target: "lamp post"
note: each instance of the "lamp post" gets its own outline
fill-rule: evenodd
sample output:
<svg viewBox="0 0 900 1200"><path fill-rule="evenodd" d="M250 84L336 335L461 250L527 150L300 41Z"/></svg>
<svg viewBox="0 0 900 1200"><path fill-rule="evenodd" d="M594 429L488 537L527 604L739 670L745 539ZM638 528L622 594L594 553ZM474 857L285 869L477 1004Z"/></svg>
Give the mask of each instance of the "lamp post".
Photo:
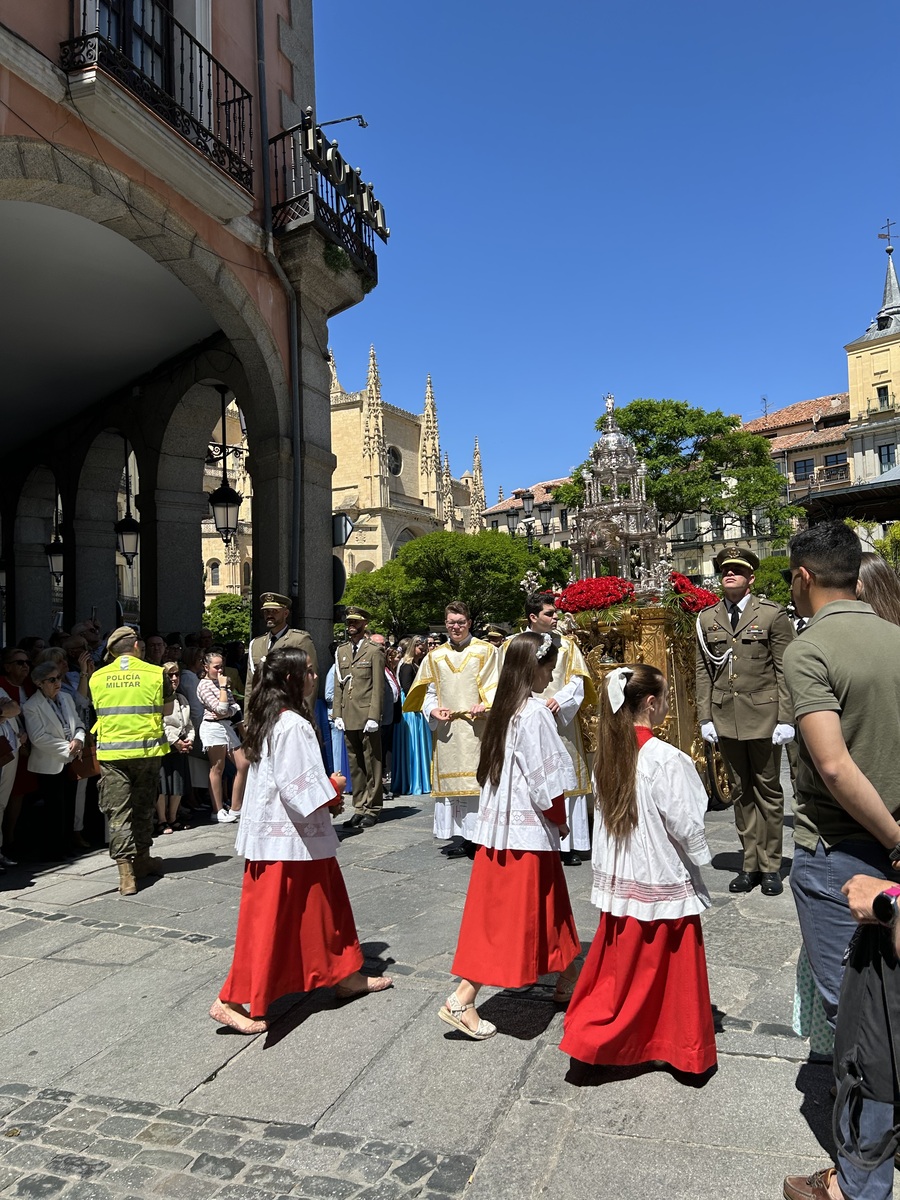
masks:
<svg viewBox="0 0 900 1200"><path fill-rule="evenodd" d="M125 478L126 510L125 514L114 526L117 542L117 548L130 569L139 552L140 532L140 524L133 516L131 510L131 494L129 460L129 446L127 438L123 436L125 459Z"/></svg>
<svg viewBox="0 0 900 1200"><path fill-rule="evenodd" d="M64 547L59 532L59 497L57 496L54 507L54 530L52 542L45 545L44 549L47 556L49 569L57 585L61 584L64 566Z"/></svg>
<svg viewBox="0 0 900 1200"><path fill-rule="evenodd" d="M552 517L552 504L546 501L538 506L538 510L542 526L544 536L548 536Z"/></svg>
<svg viewBox="0 0 900 1200"><path fill-rule="evenodd" d="M240 508L243 497L227 483L227 456L234 449L227 445L226 428L226 396L228 389L225 385L215 385L221 399L221 444L211 444L210 449L221 453L222 463L222 484L209 497L209 502L212 509L214 522L217 530L227 546L238 529Z"/></svg>

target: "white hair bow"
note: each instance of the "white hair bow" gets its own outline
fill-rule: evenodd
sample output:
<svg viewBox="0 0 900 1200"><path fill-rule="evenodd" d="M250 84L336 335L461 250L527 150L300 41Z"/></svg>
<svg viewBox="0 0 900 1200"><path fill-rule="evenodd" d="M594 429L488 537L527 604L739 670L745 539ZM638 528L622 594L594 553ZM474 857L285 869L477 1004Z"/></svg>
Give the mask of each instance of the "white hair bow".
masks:
<svg viewBox="0 0 900 1200"><path fill-rule="evenodd" d="M539 661L543 660L549 652L553 644L553 639L549 633L544 633L542 636L542 641L540 646L536 651L536 659Z"/></svg>
<svg viewBox="0 0 900 1200"><path fill-rule="evenodd" d="M633 674L632 668L624 666L613 669L607 676L607 694L612 712L617 713L624 704L624 694L627 683Z"/></svg>

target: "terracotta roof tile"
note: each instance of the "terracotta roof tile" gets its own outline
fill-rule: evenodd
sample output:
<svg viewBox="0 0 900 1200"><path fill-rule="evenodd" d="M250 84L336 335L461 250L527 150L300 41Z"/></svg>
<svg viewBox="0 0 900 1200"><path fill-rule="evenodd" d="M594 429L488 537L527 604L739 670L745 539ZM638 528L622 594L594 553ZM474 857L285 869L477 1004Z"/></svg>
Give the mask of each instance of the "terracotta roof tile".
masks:
<svg viewBox="0 0 900 1200"><path fill-rule="evenodd" d="M552 492L562 484L570 482L570 476L534 483L530 488L517 488L511 496L484 510L484 517L500 514L513 509L523 509L523 504L519 494L529 489L534 493L534 501L535 507L546 501L552 501Z"/></svg>
<svg viewBox="0 0 900 1200"><path fill-rule="evenodd" d="M771 439L770 443L772 454L779 454L784 452L835 444L845 445L847 441L847 428L842 426L829 429L814 431L810 429L792 432Z"/></svg>
<svg viewBox="0 0 900 1200"><path fill-rule="evenodd" d="M849 418L849 393L840 393L801 401L743 424L744 430L761 434L813 420L818 413L823 420L846 413Z"/></svg>

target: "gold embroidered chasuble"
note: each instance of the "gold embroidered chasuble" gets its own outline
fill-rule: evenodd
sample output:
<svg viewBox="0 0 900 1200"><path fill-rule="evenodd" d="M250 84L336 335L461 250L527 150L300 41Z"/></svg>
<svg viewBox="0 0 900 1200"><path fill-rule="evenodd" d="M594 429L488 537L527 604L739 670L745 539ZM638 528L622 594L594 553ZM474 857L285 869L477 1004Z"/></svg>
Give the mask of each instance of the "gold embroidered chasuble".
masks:
<svg viewBox="0 0 900 1200"><path fill-rule="evenodd" d="M557 729L572 761L576 777L576 787L564 794L568 797L592 794L591 766L588 754L585 748L578 711L586 706L590 709L596 706L598 699L596 688L578 644L573 638L557 634L560 647L551 681L539 697L545 700L557 697L560 703L560 711L557 717ZM576 707L572 698L566 699L566 691L572 692L569 686L577 677L583 681L583 703ZM500 657L501 665L511 639L507 639L500 647Z"/></svg>
<svg viewBox="0 0 900 1200"><path fill-rule="evenodd" d="M498 678L494 668L495 648L486 642L473 637L462 649L456 650L448 642L430 652L422 662L404 705L404 712L422 711L429 685L434 684L438 708L448 708L454 715L450 722L439 722L433 733L432 795L436 800L448 797L481 795L476 774L485 722L485 717L472 718L469 713L472 706L480 703L490 708Z"/></svg>

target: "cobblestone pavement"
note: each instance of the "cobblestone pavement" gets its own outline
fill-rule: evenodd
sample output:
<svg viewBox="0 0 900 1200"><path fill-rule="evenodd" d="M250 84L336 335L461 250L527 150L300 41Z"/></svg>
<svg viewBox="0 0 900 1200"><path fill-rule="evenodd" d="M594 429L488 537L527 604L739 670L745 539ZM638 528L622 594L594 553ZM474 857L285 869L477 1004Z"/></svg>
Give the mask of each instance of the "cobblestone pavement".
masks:
<svg viewBox="0 0 900 1200"><path fill-rule="evenodd" d="M791 897L731 896L726 886L740 862L730 813L709 814L708 831L715 862L707 877L714 900L704 924L720 1056L719 1071L704 1088L687 1088L660 1071L623 1073L583 1087L558 1049L563 1013L551 1003L552 978L522 992L486 991L482 1011L501 1031L488 1043L474 1043L437 1021L437 1009L451 988L450 968L470 864L440 857L430 835L431 808L419 798L403 798L389 806L379 827L343 842L339 854L370 972L394 975L393 990L344 1003L327 990L278 1002L268 1035L246 1039L215 1025L205 1014L229 967L243 866L232 854L233 830L212 825L159 839L154 849L166 858L166 877L144 882L136 897L118 898L114 866L102 851L58 867L17 868L0 877L0 1195L78 1200L191 1200L354 1199L493 1200L539 1196L594 1200L599 1191L626 1200L700 1200L727 1178L729 1200L780 1194L780 1176L827 1163L830 1072L807 1061L807 1046L790 1028L798 934ZM584 946L594 931L588 865L565 871Z"/></svg>

